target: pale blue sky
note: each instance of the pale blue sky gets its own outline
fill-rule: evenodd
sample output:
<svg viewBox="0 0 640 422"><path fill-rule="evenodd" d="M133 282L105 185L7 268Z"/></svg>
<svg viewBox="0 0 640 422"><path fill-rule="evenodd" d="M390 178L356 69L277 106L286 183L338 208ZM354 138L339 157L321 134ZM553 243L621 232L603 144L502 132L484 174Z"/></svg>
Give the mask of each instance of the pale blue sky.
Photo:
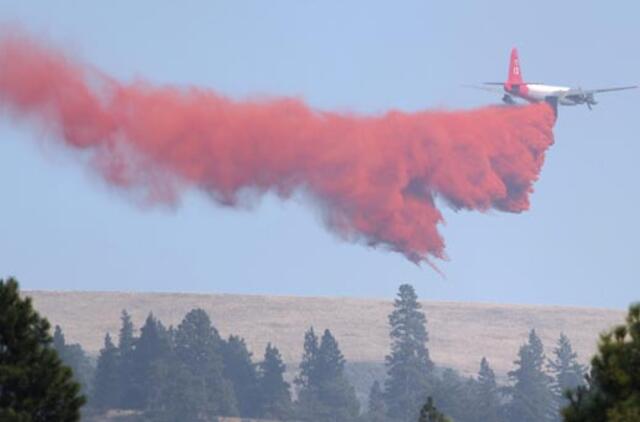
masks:
<svg viewBox="0 0 640 422"><path fill-rule="evenodd" d="M418 268L400 255L340 241L321 226L316 212L303 203L267 197L252 211L222 210L193 190L177 210L141 210L104 184L71 154L39 141L45 135L27 124L0 117L0 275L17 275L26 289L128 290L391 297L401 282L413 283L422 298L436 300L578 305L622 308L640 296L638 261L639 154L639 92L602 95L593 113L584 108L562 108L553 145L532 199L532 210L524 214L445 212L447 225L442 227L451 261L438 264L448 277L444 280L428 267ZM123 80L141 77L157 83L206 86L239 98L251 94L296 95L317 108L375 113L390 109L467 108L496 101L490 94L462 89L461 84L504 79L510 47L519 46L524 79L561 84L579 84L586 88L640 82L640 57L637 52L639 6L625 1L623 9L597 1L537 1L528 6L502 1L415 2L329 1L196 1L179 2L137 1L0 1L0 20L20 25Z"/></svg>

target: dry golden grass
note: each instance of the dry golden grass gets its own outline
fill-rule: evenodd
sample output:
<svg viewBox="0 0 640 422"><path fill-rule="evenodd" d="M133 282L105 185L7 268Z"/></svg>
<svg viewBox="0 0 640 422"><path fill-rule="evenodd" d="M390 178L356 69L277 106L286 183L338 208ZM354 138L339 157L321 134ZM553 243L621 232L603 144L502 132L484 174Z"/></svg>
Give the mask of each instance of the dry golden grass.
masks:
<svg viewBox="0 0 640 422"><path fill-rule="evenodd" d="M344 298L284 297L217 294L196 294L69 292L30 291L25 293L33 298L36 308L53 323L62 326L68 341L80 343L87 351L96 354L101 347L104 335L108 331L117 340L121 310L125 309L131 314L136 327L140 327L149 312L153 312L166 325L177 325L188 310L198 307L208 312L214 324L224 336L233 333L244 337L255 356L260 357L267 342L271 342L279 348L286 362L290 364L298 362L301 355L304 331L311 325L320 331L327 327L334 333L347 360L354 362L382 362L389 349L387 316L392 309L392 302L388 300ZM529 330L534 327L541 337L549 355L561 331L569 336L581 361L586 362L595 350L598 334L609 327L622 321L625 312L617 310L547 306L533 306L443 302L423 302L430 336L429 349L436 364L455 368L464 374L476 374L481 357L485 355L499 376L504 376L511 367L519 347L525 340Z"/></svg>

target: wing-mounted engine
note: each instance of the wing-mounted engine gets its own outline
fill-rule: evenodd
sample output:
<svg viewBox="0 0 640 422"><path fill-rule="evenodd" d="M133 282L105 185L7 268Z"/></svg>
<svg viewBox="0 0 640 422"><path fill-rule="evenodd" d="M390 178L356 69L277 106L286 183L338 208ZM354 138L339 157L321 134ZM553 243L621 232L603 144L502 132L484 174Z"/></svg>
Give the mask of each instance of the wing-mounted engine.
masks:
<svg viewBox="0 0 640 422"><path fill-rule="evenodd" d="M597 103L594 92L590 91L585 91L580 87L577 88L571 91L571 92L564 96L564 99L569 100L571 103L567 105L577 105L584 104L591 110L593 105L596 105Z"/></svg>

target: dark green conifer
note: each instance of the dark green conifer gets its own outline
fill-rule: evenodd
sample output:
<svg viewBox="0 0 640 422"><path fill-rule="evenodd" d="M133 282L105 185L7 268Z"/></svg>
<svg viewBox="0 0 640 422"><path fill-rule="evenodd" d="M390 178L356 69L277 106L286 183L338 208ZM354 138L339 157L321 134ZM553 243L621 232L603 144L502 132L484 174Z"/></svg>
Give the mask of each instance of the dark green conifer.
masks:
<svg viewBox="0 0 640 422"><path fill-rule="evenodd" d="M80 385L73 379L71 369L63 364L52 344L52 338L49 332L51 325L34 310L30 298L20 299L18 282L13 277L5 281L0 278L0 421L27 421L38 422L61 421L80 421L80 410L85 401L80 391Z"/></svg>
<svg viewBox="0 0 640 422"><path fill-rule="evenodd" d="M572 390L585 383L586 368L578 363L577 358L577 354L573 351L571 343L567 336L562 333L559 338L556 347L553 351L553 359L549 361L549 368L553 376L552 389L556 402L556 409L559 410L570 403L566 397L567 391Z"/></svg>
<svg viewBox="0 0 640 422"><path fill-rule="evenodd" d="M534 330L530 330L528 342L519 349L519 358L515 362L516 368L508 373L513 385L510 390L512 399L508 409L508 415L511 420L523 422L536 422L553 421L558 417L551 388L551 378L544 372L545 356L542 343Z"/></svg>
<svg viewBox="0 0 640 422"><path fill-rule="evenodd" d="M626 324L615 327L610 331L601 336L598 348L598 352L591 361L591 371L586 385L578 387L569 394L570 404L563 410L564 422L598 422L602 421L615 422L640 421L640 304L635 304L630 307L626 320Z"/></svg>
<svg viewBox="0 0 640 422"><path fill-rule="evenodd" d="M241 417L256 417L258 414L258 377L256 366L252 361L252 355L247 348L245 340L237 336L231 335L226 342L222 342L222 351L224 367L223 376L231 382L237 402L238 410Z"/></svg>
<svg viewBox="0 0 640 422"><path fill-rule="evenodd" d="M94 381L93 393L91 399L91 405L100 410L105 410L118 407L120 401L119 386L119 361L118 350L113 343L109 334L107 333L104 340L104 345L98 358Z"/></svg>
<svg viewBox="0 0 640 422"><path fill-rule="evenodd" d="M126 310L122 310L121 317L121 327L119 333L118 349L119 363L118 373L119 383L119 408L128 409L136 409L134 386L133 379L133 357L136 339L134 336L134 327L130 316Z"/></svg>
<svg viewBox="0 0 640 422"><path fill-rule="evenodd" d="M299 389L297 407L297 417L303 421L324 422L349 422L357 420L359 413L359 404L356 397L354 388L349 383L344 374L345 359L339 349L338 344L329 330L325 330L319 346L314 332L311 328L305 335L305 350L298 380Z"/></svg>
<svg viewBox="0 0 640 422"><path fill-rule="evenodd" d="M486 358L482 357L479 370L476 381L472 409L478 420L490 422L499 422L501 415L501 406L500 395L494 372L490 366Z"/></svg>
<svg viewBox="0 0 640 422"><path fill-rule="evenodd" d="M179 367L188 370L183 375L188 382L197 386L199 390L194 392L193 406L198 414L207 415L233 416L238 414L237 403L231 383L225 379L223 374L222 341L217 331L213 326L206 312L201 309L195 309L187 313L175 332L175 352L176 358L180 364Z"/></svg>
<svg viewBox="0 0 640 422"><path fill-rule="evenodd" d="M386 357L387 377L385 384L385 396L388 415L391 420L402 422L415 422L426 397L432 388L433 366L426 344L428 340L428 334L426 328L426 318L417 300L417 296L412 286L405 284L400 286L397 298L394 303L394 310L389 316L391 344L391 354Z"/></svg>
<svg viewBox="0 0 640 422"><path fill-rule="evenodd" d="M284 376L286 369L278 350L269 343L265 349L264 358L260 364L259 391L259 414L261 418L272 420L288 420L292 415L292 404L289 384L284 380Z"/></svg>
<svg viewBox="0 0 640 422"><path fill-rule="evenodd" d="M316 360L317 362L319 344L318 343L318 339L312 326L304 335L303 355L299 367L299 373L294 380L294 383L299 390L303 390L311 384L315 383L317 371L317 367Z"/></svg>
<svg viewBox="0 0 640 422"><path fill-rule="evenodd" d="M136 409L144 410L149 407L152 394L156 384L162 381L157 372L157 366L162 365L164 360L169 356L170 350L170 346L167 332L162 323L154 318L153 314L150 313L140 331L140 337L136 340L134 349L131 356L131 374L130 379L131 385L129 386L130 402Z"/></svg>

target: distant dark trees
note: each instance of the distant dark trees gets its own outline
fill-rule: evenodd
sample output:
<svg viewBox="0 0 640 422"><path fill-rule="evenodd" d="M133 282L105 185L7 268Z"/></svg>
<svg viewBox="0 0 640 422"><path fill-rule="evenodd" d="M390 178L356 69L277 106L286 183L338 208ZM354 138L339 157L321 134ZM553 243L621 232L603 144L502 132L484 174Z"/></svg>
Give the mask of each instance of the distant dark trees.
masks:
<svg viewBox="0 0 640 422"><path fill-rule="evenodd" d="M356 422L359 415L359 406L353 386L348 382L344 373L345 361L337 342L329 330L325 330L319 343L314 331L312 327L305 333L304 352L300 368L300 373L296 379L296 384L298 388L298 401L296 405L296 418L302 421L319 422Z"/></svg>
<svg viewBox="0 0 640 422"><path fill-rule="evenodd" d="M80 392L81 386L73 378L72 370L64 365L53 346L53 339L49 333L50 324L35 311L29 298L22 299L19 294L18 282L11 278L5 281L0 278L0 421L80 421L80 410L86 399ZM67 350L60 330L57 339L64 352L75 353L76 349Z"/></svg>
<svg viewBox="0 0 640 422"><path fill-rule="evenodd" d="M367 421L394 421L406 422L419 420L448 420L445 415L458 422L529 422L560 421L559 408L564 404L563 391L583 383L584 368L580 365L567 337L562 333L550 360L545 355L543 345L535 330L531 330L527 341L520 349L507 385L500 386L487 360L482 358L476 378L465 377L448 368L437 368L431 360L427 346L429 338L426 326L427 321L413 287L405 284L400 286L393 310L389 317L391 344L391 353L386 359L387 374L383 392L379 383L373 385L369 394L369 407L364 416ZM438 402L438 410L433 404ZM380 396L385 398L381 403Z"/></svg>
<svg viewBox="0 0 640 422"><path fill-rule="evenodd" d="M288 420L294 414L289 384L284 379L286 368L276 347L268 344L262 361L255 364L244 340L232 334L226 341L222 339L205 311L201 309L194 309L187 314L176 328L167 328L150 313L136 337L130 315L126 311L122 312L118 343L117 347L108 333L105 337L104 344L97 361L91 405L96 412L103 412L109 409L128 409L144 415L145 420L170 422L178 420L213 421L219 416L237 416Z"/></svg>
<svg viewBox="0 0 640 422"><path fill-rule="evenodd" d="M627 326L618 328L601 341L601 356L595 359L588 385L583 388L585 368L579 364L568 337L561 334L549 358L545 355L543 345L535 330L531 330L527 340L520 348L507 384L500 386L487 359L482 357L476 377L463 376L451 368L436 367L429 356L427 319L413 287L404 283L399 289L389 320L390 332L390 352L385 361L386 377L374 376L363 411L354 389L345 372L346 361L332 332L325 329L320 337L311 327L304 333L302 357L294 380L295 400L292 395L285 365L278 349L268 343L261 359L256 361L243 338L233 334L223 339L206 312L196 308L187 313L177 327L166 327L152 314L148 315L138 335L128 313L123 310L117 342L107 333L96 364L95 374L88 358L79 345L67 343L61 328L57 327L49 343L81 383L83 391L90 395L89 407L93 414L113 409L132 410L136 416L148 421L215 421L221 416L287 421L318 422L414 422L418 420L469 422L555 422L560 420L560 408L565 407L566 421L596 421L584 417L595 407L600 414L634 415L637 391L625 384L637 380L620 375L621 367L634 362L640 337L640 308L633 308ZM618 391L629 391L623 404L613 402L608 387ZM0 362L0 389L2 385L2 367ZM570 400L564 393L573 390Z"/></svg>
<svg viewBox="0 0 640 422"><path fill-rule="evenodd" d="M87 397L90 393L90 389L93 383L94 371L94 367L89 358L82 348L80 344L68 344L62 331L61 327L56 325L54 329L53 342L53 346L63 363L71 368L75 379L81 384L81 393Z"/></svg>

